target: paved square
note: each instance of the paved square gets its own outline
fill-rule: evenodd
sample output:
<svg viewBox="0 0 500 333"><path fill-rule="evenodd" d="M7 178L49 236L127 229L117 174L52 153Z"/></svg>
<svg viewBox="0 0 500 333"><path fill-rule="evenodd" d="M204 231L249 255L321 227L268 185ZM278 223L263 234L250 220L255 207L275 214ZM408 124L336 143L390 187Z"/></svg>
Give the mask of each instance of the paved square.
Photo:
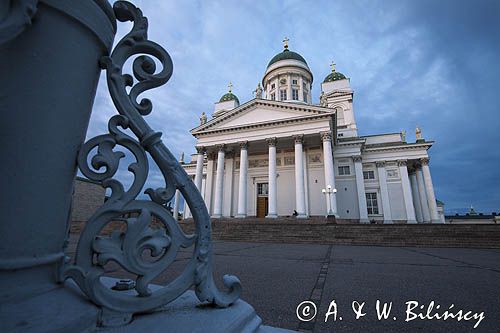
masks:
<svg viewBox="0 0 500 333"><path fill-rule="evenodd" d="M406 302L413 300L425 305L425 311L431 300L440 305L441 313L454 304L452 309L484 313L485 318L474 331L481 332L500 332L500 249L474 249L420 248L356 246L332 246L330 256L328 245L307 245L215 242L215 272L218 282L224 273L236 274L241 279L244 289L242 297L254 306L266 324L292 329L312 330L316 332L439 332L447 331L468 332L472 330L476 320L467 321L445 320L414 320L406 323ZM314 297L319 289L321 302L316 302L318 313L313 325L301 324L296 316L296 306L303 301ZM383 302L393 302L393 309L388 320L378 320L375 307L377 299ZM357 321L350 305L355 300L366 303L363 309L366 315ZM325 324L325 315L332 300L336 301L338 312L337 321L333 322L333 314ZM318 289L318 277L324 260L329 264L323 287Z"/></svg>
<svg viewBox="0 0 500 333"><path fill-rule="evenodd" d="M214 245L215 255L215 276L217 284L222 288L222 275L227 274L238 275L243 285L243 299L253 305L265 324L309 332L471 332L477 320L413 320L406 323L406 302L414 300L426 308L421 312L425 315L429 302L435 301L433 313L442 313L452 305L454 313L461 309L475 313L484 312L485 317L474 332L500 332L500 249L411 248L407 247L343 246L228 242L216 241ZM170 269L156 279L155 283L165 283L178 275L190 257L190 248L182 251ZM300 302L314 299L318 314L312 321L301 323L296 316L296 307ZM375 305L377 300L388 303L392 302L392 310L387 320L378 320ZM366 302L362 310L367 314L357 321L351 305L356 299L359 303ZM332 314L325 324L325 317L332 299L337 305L337 321ZM119 275L111 270L109 275ZM440 309L435 311L439 303Z"/></svg>

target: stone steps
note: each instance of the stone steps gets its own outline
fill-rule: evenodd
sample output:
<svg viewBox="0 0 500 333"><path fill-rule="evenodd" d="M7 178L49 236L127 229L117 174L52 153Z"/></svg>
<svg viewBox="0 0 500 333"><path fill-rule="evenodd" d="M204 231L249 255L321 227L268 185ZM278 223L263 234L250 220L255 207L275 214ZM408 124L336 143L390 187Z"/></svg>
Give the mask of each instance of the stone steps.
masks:
<svg viewBox="0 0 500 333"><path fill-rule="evenodd" d="M322 217L299 220L287 217L276 219L259 219L255 218L237 219L212 219L212 235L215 240L254 242L294 243L319 244L354 245L406 246L449 247L482 248L500 248L500 225L488 224L463 224L459 225L439 224L394 224L390 225L376 224L360 224L347 220L337 220L337 224ZM187 233L193 233L194 229L193 219L189 219L180 222L181 228ZM109 234L112 230L121 229L125 226L123 222L112 222L103 230L103 234ZM71 226L71 233L79 234L85 222L74 223Z"/></svg>
<svg viewBox="0 0 500 333"><path fill-rule="evenodd" d="M213 238L217 240L255 242L293 243L352 245L406 246L451 247L484 248L500 248L500 225L443 225L421 224L417 225L399 224L388 225L372 224L363 225L355 224L336 224L323 222L319 219L298 220L294 219L280 219L276 220L262 219L220 219L212 221L212 230ZM180 223L182 228L187 232L191 232L195 229L192 220L187 220Z"/></svg>

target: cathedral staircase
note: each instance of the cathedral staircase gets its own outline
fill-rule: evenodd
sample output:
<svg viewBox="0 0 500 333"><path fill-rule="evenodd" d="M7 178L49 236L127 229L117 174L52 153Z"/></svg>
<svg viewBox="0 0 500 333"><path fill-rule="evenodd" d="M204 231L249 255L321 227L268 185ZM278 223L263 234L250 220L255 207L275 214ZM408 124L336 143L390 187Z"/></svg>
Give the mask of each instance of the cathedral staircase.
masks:
<svg viewBox="0 0 500 333"><path fill-rule="evenodd" d="M465 224L461 225L436 224L360 224L352 220L333 220L317 217L298 220L292 217L272 220L259 218L233 219L212 219L213 238L217 240L251 242L296 243L319 244L354 245L397 246L485 248L500 248L500 225ZM180 223L182 228L187 232L191 232L195 229L191 218Z"/></svg>

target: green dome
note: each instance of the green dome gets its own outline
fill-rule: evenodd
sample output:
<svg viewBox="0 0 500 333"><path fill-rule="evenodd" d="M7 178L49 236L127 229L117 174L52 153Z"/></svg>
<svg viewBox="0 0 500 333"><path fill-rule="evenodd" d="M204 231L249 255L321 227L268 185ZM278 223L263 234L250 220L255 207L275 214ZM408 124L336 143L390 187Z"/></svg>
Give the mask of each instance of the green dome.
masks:
<svg viewBox="0 0 500 333"><path fill-rule="evenodd" d="M323 83L335 81L339 80L346 79L345 75L339 72L333 72L326 76L325 78L323 82Z"/></svg>
<svg viewBox="0 0 500 333"><path fill-rule="evenodd" d="M306 65L307 65L307 63L303 57L299 54L295 52L284 49L283 52L279 53L272 58L268 64L267 68L268 67L277 62L283 60L296 60L302 62Z"/></svg>
<svg viewBox="0 0 500 333"><path fill-rule="evenodd" d="M235 95L231 92L229 92L225 94L220 98L219 102L223 102L227 101L234 100L239 104L239 100L236 95Z"/></svg>

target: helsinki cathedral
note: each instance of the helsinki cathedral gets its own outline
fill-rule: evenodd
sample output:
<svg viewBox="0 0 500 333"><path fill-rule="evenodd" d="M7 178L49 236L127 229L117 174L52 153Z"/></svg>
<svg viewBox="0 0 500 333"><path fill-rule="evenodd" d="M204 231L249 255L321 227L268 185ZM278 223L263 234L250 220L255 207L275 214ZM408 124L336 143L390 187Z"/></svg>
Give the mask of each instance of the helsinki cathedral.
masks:
<svg viewBox="0 0 500 333"><path fill-rule="evenodd" d="M312 92L313 75L304 57L288 48L288 39L284 39L284 49L269 60L261 81L254 92L255 98L241 103L229 84L229 90L219 100L209 118L204 111L197 126L190 131L196 139L196 154L191 155L191 161L183 163L184 169L192 178L202 195L212 218L273 218L291 216L302 219L318 216L333 216L346 223L444 223L442 208L436 201L430 169L428 151L434 142L423 138L418 127L415 142L407 141L405 133L387 133L359 136L354 110L353 95L349 78L336 70L333 62L331 70L322 80L319 104L313 101ZM184 218L190 217L189 208L185 208ZM179 205L175 204L174 215L178 212Z"/></svg>

